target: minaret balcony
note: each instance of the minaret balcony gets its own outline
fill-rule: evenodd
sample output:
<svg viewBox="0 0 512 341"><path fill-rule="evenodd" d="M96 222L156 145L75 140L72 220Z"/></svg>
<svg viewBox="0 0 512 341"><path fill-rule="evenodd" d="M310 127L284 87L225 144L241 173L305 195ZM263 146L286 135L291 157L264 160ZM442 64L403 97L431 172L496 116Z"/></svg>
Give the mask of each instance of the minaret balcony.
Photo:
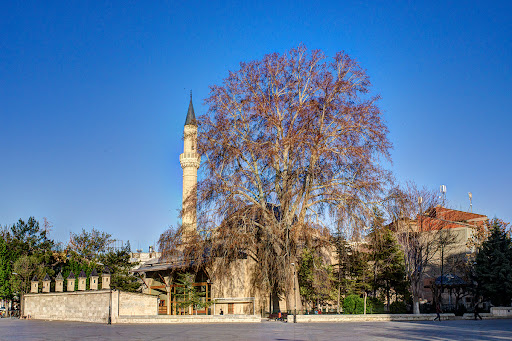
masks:
<svg viewBox="0 0 512 341"><path fill-rule="evenodd" d="M200 162L200 156L198 153L194 152L185 152L181 154L180 155L180 163L183 168L186 167L194 167L199 168Z"/></svg>

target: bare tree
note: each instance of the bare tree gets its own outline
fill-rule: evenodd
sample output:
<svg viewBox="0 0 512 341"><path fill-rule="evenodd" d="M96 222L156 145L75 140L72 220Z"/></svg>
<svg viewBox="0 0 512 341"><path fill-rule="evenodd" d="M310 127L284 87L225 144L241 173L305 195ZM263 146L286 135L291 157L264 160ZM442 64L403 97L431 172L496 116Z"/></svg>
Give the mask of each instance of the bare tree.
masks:
<svg viewBox="0 0 512 341"><path fill-rule="evenodd" d="M404 253L407 277L410 282L410 287L413 300L413 314L420 314L419 301L424 278L427 271L432 265L436 256L446 247L454 243L454 237L449 230L442 229L446 226L446 221L436 218L435 210L440 201L438 194L434 191L426 189L419 189L414 183L410 182L403 187L396 187L391 190L387 204L388 212L392 221L392 226L399 244Z"/></svg>
<svg viewBox="0 0 512 341"><path fill-rule="evenodd" d="M379 157L389 158L390 143L387 138L387 130L377 104L378 96L370 95L370 79L358 63L341 51L330 60L319 50L309 51L302 45L286 53L266 55L262 60L242 63L238 71L231 72L221 85L211 86L208 99L209 112L199 118L199 137L198 150L203 157L202 178L197 187L198 227L202 232L203 250L207 245L224 262L228 263L239 258L241 253L255 261L256 266L254 275L262 289L269 290L277 297L285 293L290 303L294 278L291 263L297 264L298 249L314 240L329 242L328 230L336 212L350 206L361 212L365 211L366 204L375 200L387 175L379 165ZM179 240L175 232L167 231L160 240L161 247L169 252L173 241Z"/></svg>
<svg viewBox="0 0 512 341"><path fill-rule="evenodd" d="M112 241L110 234L97 230L93 228L90 233L83 228L81 233L76 234L72 232L70 234L70 239L67 246L67 249L75 252L81 256L88 260L92 260L94 257L103 252L106 252L108 244Z"/></svg>

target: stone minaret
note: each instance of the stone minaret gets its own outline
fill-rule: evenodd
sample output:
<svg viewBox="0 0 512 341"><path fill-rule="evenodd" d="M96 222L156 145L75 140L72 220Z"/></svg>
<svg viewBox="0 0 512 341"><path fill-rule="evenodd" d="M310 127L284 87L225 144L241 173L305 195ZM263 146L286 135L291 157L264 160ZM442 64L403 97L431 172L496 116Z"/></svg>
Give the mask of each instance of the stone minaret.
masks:
<svg viewBox="0 0 512 341"><path fill-rule="evenodd" d="M183 191L182 206L183 210L182 221L184 231L183 240L186 241L189 237L197 232L196 209L196 198L197 173L200 163L200 157L197 151L197 124L192 102L192 91L190 97L190 102L184 128L184 151L180 156L180 161L183 172Z"/></svg>

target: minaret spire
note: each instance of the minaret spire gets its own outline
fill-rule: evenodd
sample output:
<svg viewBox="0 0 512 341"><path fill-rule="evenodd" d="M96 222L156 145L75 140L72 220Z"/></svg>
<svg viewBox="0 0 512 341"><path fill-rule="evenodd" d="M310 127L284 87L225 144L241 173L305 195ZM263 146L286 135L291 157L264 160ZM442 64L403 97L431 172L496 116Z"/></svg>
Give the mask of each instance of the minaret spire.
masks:
<svg viewBox="0 0 512 341"><path fill-rule="evenodd" d="M196 211L197 203L197 173L200 163L200 157L197 151L197 124L194 110L192 102L192 90L190 93L190 100L184 130L184 150L180 157L180 161L183 171L183 194L182 209L183 241L190 240L193 234L197 233Z"/></svg>
<svg viewBox="0 0 512 341"><path fill-rule="evenodd" d="M197 126L194 109L193 107L192 98L192 89L190 92L190 99L189 106L186 119L185 125L193 125Z"/></svg>

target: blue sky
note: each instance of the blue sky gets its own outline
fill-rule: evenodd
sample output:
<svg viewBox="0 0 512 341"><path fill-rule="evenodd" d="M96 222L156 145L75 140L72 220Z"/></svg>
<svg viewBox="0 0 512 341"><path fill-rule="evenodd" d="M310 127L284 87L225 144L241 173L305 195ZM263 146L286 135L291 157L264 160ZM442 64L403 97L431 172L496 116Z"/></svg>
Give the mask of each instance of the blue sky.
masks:
<svg viewBox="0 0 512 341"><path fill-rule="evenodd" d="M250 3L242 1L106 2L3 1L0 5L0 215L0 225L12 224L20 218L47 217L53 225L52 237L67 242L70 233L94 227L109 232L117 239L130 240L132 247L147 249L168 226L176 223L181 201L181 171L178 155L182 152L182 131L188 104L189 89L193 90L196 115L207 111L202 100L208 96L208 86L219 83L243 61L258 59L270 52L284 52L302 43L311 49L322 49L329 56L342 49L359 61L371 77L374 93L379 93L393 145L391 168L399 180L412 180L429 187L447 186L447 199L453 208L468 210L469 204L467 192L473 192L473 211L512 221L510 204L512 156L509 132L512 122L512 1L355 1L311 2L261 1Z"/></svg>

